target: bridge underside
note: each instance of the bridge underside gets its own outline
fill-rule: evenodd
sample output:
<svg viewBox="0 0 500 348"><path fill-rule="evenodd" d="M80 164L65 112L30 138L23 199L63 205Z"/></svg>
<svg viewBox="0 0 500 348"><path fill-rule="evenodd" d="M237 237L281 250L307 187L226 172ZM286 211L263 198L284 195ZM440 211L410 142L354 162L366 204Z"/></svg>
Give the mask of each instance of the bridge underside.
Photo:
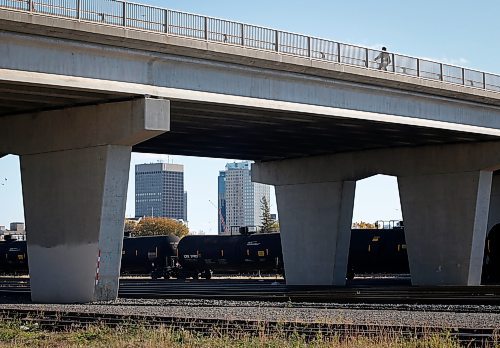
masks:
<svg viewBox="0 0 500 348"><path fill-rule="evenodd" d="M426 126L395 123L302 112L285 111L193 101L184 101L172 99L170 103L170 131L162 134L133 146L133 151L137 152L264 161L320 155L380 148L432 145L496 140L495 136L462 131L434 128ZM134 94L105 91L95 91L31 84L0 83L0 117L15 114L20 114L127 100L140 97Z"/></svg>
<svg viewBox="0 0 500 348"><path fill-rule="evenodd" d="M175 101L171 101L171 131L134 146L133 150L137 152L173 154L191 156L244 159L265 161L381 148L430 145L495 140L494 136L399 124L295 112L270 110L221 105Z"/></svg>

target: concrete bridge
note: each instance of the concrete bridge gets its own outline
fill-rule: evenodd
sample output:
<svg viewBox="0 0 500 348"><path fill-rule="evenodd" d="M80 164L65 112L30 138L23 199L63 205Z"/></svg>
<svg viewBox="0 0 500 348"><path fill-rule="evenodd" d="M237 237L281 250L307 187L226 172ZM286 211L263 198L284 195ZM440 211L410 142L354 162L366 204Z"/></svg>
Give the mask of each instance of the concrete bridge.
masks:
<svg viewBox="0 0 500 348"><path fill-rule="evenodd" d="M500 76L391 53L391 63L386 71L377 69L379 51L248 25L123 2L76 1L76 8L56 8L44 1L13 1L0 9L0 125L0 154L20 154L33 301L47 302L83 302L112 299L117 296L125 202L131 151L255 160L253 180L275 185L288 284L344 285L356 180L381 173L398 177L412 281L416 285L479 285L486 232L500 221L500 179L494 174L500 167Z"/></svg>

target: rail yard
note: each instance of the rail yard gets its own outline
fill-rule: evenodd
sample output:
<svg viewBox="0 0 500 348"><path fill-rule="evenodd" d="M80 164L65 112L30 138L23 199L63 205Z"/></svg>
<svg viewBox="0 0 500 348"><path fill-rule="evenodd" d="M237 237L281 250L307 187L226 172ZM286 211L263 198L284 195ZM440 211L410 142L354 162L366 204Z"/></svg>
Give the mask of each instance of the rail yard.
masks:
<svg viewBox="0 0 500 348"><path fill-rule="evenodd" d="M216 332L230 335L263 333L298 334L308 337L320 335L327 337L340 336L352 333L369 336L382 332L408 337L437 333L446 333L463 343L479 346L497 344L500 321L500 286L415 288L391 282L381 285L380 280L355 279L346 288L322 287L287 287L282 281L268 280L173 280L121 279L119 299L115 301L86 304L64 305L31 303L29 299L29 278L4 278L0 283L0 315L4 318L19 318L25 323L35 324L41 327L62 329L77 325L102 324L113 326L122 325L144 325L152 328L162 326L210 335Z"/></svg>
<svg viewBox="0 0 500 348"><path fill-rule="evenodd" d="M498 343L500 323L500 285L412 287L408 272L402 227L387 229L353 230L347 286L287 286L283 276L283 263L278 234L218 237L214 236L196 236L179 239L166 236L125 238L119 294L117 301L72 305L41 304L31 303L29 277L11 275L28 273L24 242L6 241L0 247L3 260L0 264L3 271L11 274L0 279L0 315L6 320L17 318L24 323L46 329L64 329L92 324L111 326L130 325L143 325L150 328L165 327L206 335L221 334L227 335L262 334L300 335L308 339L315 337L342 337L354 333L368 337L381 333L405 337L445 334L457 341L475 346L492 346ZM494 261L496 256L491 254L494 245L490 242L489 257ZM488 279L494 279L497 273L493 273Z"/></svg>

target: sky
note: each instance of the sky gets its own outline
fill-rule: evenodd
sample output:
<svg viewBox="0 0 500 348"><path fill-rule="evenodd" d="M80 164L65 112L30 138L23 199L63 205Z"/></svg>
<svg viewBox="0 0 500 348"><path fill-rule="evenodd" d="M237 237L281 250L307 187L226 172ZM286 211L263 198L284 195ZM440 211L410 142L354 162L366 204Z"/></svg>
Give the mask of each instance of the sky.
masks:
<svg viewBox="0 0 500 348"><path fill-rule="evenodd" d="M498 46L500 1L494 0L466 1L462 0L420 1L413 2L397 0L374 1L296 0L266 0L241 1L215 0L211 1L193 0L160 1L156 0L135 0L140 3L288 31L376 49L385 46L392 52L499 74L500 44ZM192 231L217 234L217 210L210 202L217 203L217 178L219 170L223 170L226 163L234 159L217 159L147 154L132 154L126 213L127 218L134 215L134 165L142 163L166 162L183 164L185 172L185 188L188 192L188 214L189 226ZM362 180L357 183L353 217L353 221L368 221L398 219L402 218L396 179L392 177L377 176ZM21 183L18 157L10 155L0 159L0 225L7 225L11 222L24 220ZM272 188L271 211L277 212L274 192Z"/></svg>

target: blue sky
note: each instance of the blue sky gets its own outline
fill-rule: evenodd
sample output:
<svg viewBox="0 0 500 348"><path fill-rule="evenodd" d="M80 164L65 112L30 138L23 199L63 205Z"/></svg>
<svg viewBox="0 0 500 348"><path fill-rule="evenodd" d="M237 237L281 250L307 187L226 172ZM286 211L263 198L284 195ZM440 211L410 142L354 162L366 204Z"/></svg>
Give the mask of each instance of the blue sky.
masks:
<svg viewBox="0 0 500 348"><path fill-rule="evenodd" d="M141 3L268 27L280 29L373 48L385 46L392 52L434 60L500 74L498 36L500 32L500 22L497 17L500 12L500 2L494 0L474 1L430 1L424 0L413 2L396 0L376 1L341 1L311 0L307 1L281 0L268 1L188 0L163 1L155 0L136 0ZM185 164L185 187L188 192L188 214L190 229L197 231L202 230L206 233L217 233L217 211L208 201L217 201L217 174L229 160L187 157L132 154L132 158L126 216L134 215L134 185L133 168L134 164L164 161ZM395 178L378 176L360 181L357 186L353 220L373 221L379 219L397 219L401 217L397 187ZM0 225L6 225L14 221L24 221L18 157L8 156L0 159ZM272 198L272 210L276 211L276 201Z"/></svg>

